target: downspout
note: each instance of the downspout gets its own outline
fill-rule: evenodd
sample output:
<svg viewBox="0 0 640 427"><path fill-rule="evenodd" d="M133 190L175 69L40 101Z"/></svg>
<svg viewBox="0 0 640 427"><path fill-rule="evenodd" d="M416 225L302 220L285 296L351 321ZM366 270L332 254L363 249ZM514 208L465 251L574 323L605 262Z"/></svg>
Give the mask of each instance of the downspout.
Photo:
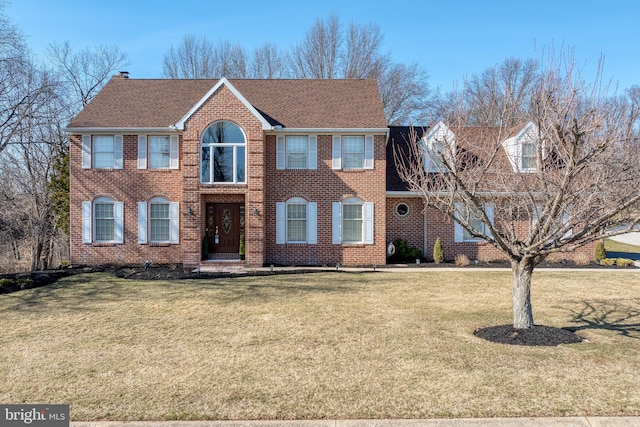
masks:
<svg viewBox="0 0 640 427"><path fill-rule="evenodd" d="M424 208L423 211L423 254L426 259L427 249L427 239L428 235L427 230L427 205L423 203Z"/></svg>

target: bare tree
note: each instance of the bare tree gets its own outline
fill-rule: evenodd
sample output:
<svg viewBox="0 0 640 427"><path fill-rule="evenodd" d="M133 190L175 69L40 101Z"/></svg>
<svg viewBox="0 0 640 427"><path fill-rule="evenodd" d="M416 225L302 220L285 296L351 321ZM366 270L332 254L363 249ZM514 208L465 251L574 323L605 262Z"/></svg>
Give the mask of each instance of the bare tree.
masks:
<svg viewBox="0 0 640 427"><path fill-rule="evenodd" d="M416 64L409 66L401 64L393 64L387 63L383 69L378 79L385 116L389 125L413 124L426 122L429 117L434 106L427 81L428 77L427 73Z"/></svg>
<svg viewBox="0 0 640 427"><path fill-rule="evenodd" d="M253 53L253 58L249 65L249 77L257 79L275 79L290 77L290 71L288 67L289 60L287 54L283 52L275 45L271 43L267 43L255 49Z"/></svg>
<svg viewBox="0 0 640 427"><path fill-rule="evenodd" d="M345 50L342 61L343 77L351 79L376 78L382 75L384 70L391 61L390 55L382 55L380 52L384 38L379 25L375 24L358 25L351 21L346 36Z"/></svg>
<svg viewBox="0 0 640 427"><path fill-rule="evenodd" d="M221 41L215 45L205 37L199 37L188 35L183 38L181 45L176 47L172 46L163 59L163 69L162 73L164 77L177 79L181 78L186 79L218 78L222 77L233 78L246 78L248 74L248 63L246 51L239 45L233 45L228 41Z"/></svg>
<svg viewBox="0 0 640 427"><path fill-rule="evenodd" d="M464 116L467 125L491 126L510 125L516 124L519 117L523 116L531 107L531 90L536 83L538 76L538 63L532 59L522 60L515 58L509 58L499 64L487 69L478 75L473 75L464 82L463 93L464 104L450 103L451 98L459 98L458 94L453 93L446 96L448 102L444 104L445 108L444 117L459 117ZM447 108L452 105L465 110L462 115Z"/></svg>
<svg viewBox="0 0 640 427"><path fill-rule="evenodd" d="M494 127L466 127L470 117L460 115L446 127L434 128L430 140L412 137L409 154L396 150L396 161L401 175L413 191L418 192L426 203L462 226L470 237L483 239L510 258L513 275L513 327L530 328L534 326L530 292L533 269L551 254L570 252L599 239L629 231L640 222L639 206L640 196L640 142L631 134L629 123L633 118L627 105L608 95L597 77L595 84L586 84L574 67L572 58L552 59L547 67L523 95L531 99L530 113L519 117L522 121L518 127L511 126L512 120L502 120ZM498 95L487 93L489 97L497 96L496 105L507 105L514 97L508 90ZM460 107L459 112L470 114L469 110Z"/></svg>
<svg viewBox="0 0 640 427"><path fill-rule="evenodd" d="M429 75L417 64L407 65L393 63L391 55L380 52L384 38L379 26L374 24L361 25L351 22L346 33L343 29L337 15L332 15L325 21L318 19L307 33L303 42L293 48L291 59L294 76L298 78L376 78L379 84L383 106L388 124L402 124L413 123L422 120L430 114L433 104L427 80Z"/></svg>
<svg viewBox="0 0 640 427"><path fill-rule="evenodd" d="M17 134L21 132L36 119L42 116L48 100L55 88L55 83L48 72L36 66L31 59L22 35L18 30L3 13L4 3L0 3L0 153L12 143Z"/></svg>
<svg viewBox="0 0 640 427"><path fill-rule="evenodd" d="M340 77L340 68L342 37L339 19L334 13L325 21L317 19L314 24L307 32L303 41L299 44L293 47L291 58L292 62L291 66L295 77L305 79L311 78L320 79L331 79Z"/></svg>
<svg viewBox="0 0 640 427"><path fill-rule="evenodd" d="M50 44L47 50L47 54L51 64L60 77L75 107L74 112L86 106L107 82L114 70L127 66L129 62L125 53L116 47L103 45L93 48L87 48L78 52L74 52L68 41L62 44L54 43Z"/></svg>

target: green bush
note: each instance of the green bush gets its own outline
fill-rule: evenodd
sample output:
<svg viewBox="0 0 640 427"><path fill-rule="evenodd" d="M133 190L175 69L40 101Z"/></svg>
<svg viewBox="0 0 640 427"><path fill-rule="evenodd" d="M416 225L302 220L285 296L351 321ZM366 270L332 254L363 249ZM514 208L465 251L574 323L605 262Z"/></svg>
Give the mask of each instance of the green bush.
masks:
<svg viewBox="0 0 640 427"><path fill-rule="evenodd" d="M407 241L403 239L396 239L393 243L395 247L395 253L390 257L390 261L395 262L413 262L417 259L422 259L422 251L416 247L412 247L408 246Z"/></svg>
<svg viewBox="0 0 640 427"><path fill-rule="evenodd" d="M441 241L442 240L438 237L435 242L434 245L433 254L434 262L437 264L444 262L445 258L444 250Z"/></svg>
<svg viewBox="0 0 640 427"><path fill-rule="evenodd" d="M5 286L9 286L14 285L14 281L10 279L5 278L1 278L0 281L0 287Z"/></svg>
<svg viewBox="0 0 640 427"><path fill-rule="evenodd" d="M602 240L599 240L596 245L594 252L594 259L597 263L598 262L606 258L606 253L604 243Z"/></svg>
<svg viewBox="0 0 640 427"><path fill-rule="evenodd" d="M20 289L28 289L32 287L33 285L33 280L30 278L22 278L17 280L17 284L19 285Z"/></svg>
<svg viewBox="0 0 640 427"><path fill-rule="evenodd" d="M600 260L600 265L605 266L611 266L616 265L616 261L618 261L614 258L605 258Z"/></svg>

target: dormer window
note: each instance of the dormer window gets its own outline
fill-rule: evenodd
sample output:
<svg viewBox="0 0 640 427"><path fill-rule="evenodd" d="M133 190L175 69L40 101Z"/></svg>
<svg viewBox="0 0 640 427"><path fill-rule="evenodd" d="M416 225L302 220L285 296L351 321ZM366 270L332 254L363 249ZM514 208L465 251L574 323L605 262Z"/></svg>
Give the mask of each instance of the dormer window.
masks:
<svg viewBox="0 0 640 427"><path fill-rule="evenodd" d="M422 140L423 154L423 163L426 172L432 173L445 172L447 169L444 164L446 159L450 165L455 151L455 134L442 122L438 122L433 128Z"/></svg>
<svg viewBox="0 0 640 427"><path fill-rule="evenodd" d="M539 154L538 152L540 140L537 127L533 123L529 123L514 136L503 141L502 144L508 157L514 172L536 172L539 167ZM541 155L544 157L545 153L543 146Z"/></svg>

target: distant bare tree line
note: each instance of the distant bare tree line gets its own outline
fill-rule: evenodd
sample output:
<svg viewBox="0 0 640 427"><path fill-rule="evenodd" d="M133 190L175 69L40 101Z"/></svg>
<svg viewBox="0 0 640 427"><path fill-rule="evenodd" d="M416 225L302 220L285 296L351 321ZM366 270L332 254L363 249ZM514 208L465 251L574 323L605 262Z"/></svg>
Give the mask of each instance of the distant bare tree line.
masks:
<svg viewBox="0 0 640 427"><path fill-rule="evenodd" d="M190 35L184 37L180 44L171 47L163 59L163 76L169 78L241 78L262 79L285 78L308 79L350 79L373 78L378 80L384 109L388 124L401 124L425 122L435 109L434 99L428 84L428 73L416 63L410 65L394 63L389 53L382 52L384 36L379 25L370 23L362 25L352 22L345 28L337 15L331 15L326 20L318 19L306 33L302 41L296 44L287 52L272 43L266 43L249 52L240 45L224 40L213 43L207 37Z"/></svg>

